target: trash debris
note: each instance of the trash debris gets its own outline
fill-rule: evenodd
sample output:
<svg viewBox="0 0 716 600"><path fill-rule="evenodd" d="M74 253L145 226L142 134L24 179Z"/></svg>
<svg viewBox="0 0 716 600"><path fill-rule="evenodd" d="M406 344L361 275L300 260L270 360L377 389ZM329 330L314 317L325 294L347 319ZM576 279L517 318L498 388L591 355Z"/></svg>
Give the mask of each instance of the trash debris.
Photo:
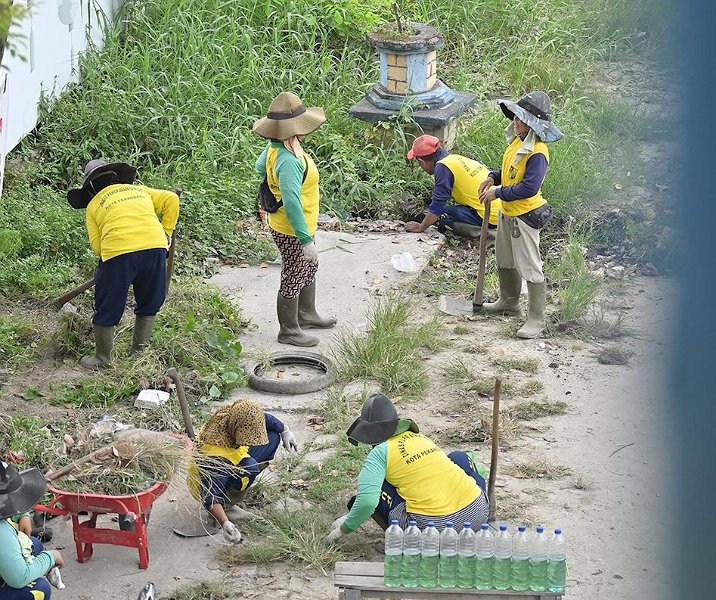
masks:
<svg viewBox="0 0 716 600"><path fill-rule="evenodd" d="M417 263L410 252L402 252L404 253L393 255L391 258L391 264L397 271L404 272L415 272L419 270L418 264Z"/></svg>
<svg viewBox="0 0 716 600"><path fill-rule="evenodd" d="M137 396L134 404L135 408L146 410L155 410L168 400L170 396L169 392L153 389L143 389Z"/></svg>
<svg viewBox="0 0 716 600"><path fill-rule="evenodd" d="M98 421L91 426L89 433L89 437L101 437L105 435L112 434L123 430L132 428L134 426L122 423L115 418L108 414L104 414Z"/></svg>

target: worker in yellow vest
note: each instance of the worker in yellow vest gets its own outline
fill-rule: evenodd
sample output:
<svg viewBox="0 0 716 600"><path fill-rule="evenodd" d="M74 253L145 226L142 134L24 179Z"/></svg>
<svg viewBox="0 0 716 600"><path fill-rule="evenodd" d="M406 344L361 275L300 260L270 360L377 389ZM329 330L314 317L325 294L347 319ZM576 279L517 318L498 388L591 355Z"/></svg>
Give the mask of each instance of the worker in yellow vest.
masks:
<svg viewBox="0 0 716 600"><path fill-rule="evenodd" d="M374 394L363 404L361 415L347 430L348 439L355 445L359 442L373 446L366 459L358 476L357 494L349 505L349 513L335 520L332 529L326 539L331 542L346 534L354 531L371 516L384 530L394 518L405 528L410 520L416 520L422 530L430 520L441 530L449 520L458 525L470 520L476 529L487 520L489 509L485 481L466 453L457 451L447 454L426 436L420 433L417 425L411 419L400 419L392 402L384 394Z"/></svg>
<svg viewBox="0 0 716 600"><path fill-rule="evenodd" d="M478 161L455 154L450 153L442 147L439 138L429 135L421 135L414 140L411 150L406 154L409 160L416 159L421 169L435 178L431 201L422 222L409 221L405 225L406 231L419 233L424 231L433 224L437 224L439 231L444 232L447 227L457 235L472 238L479 238L485 210L484 204L480 202L478 191L479 184L488 176L488 169ZM497 227L500 201L492 202L489 218L489 226L493 235ZM451 198L455 203L447 203Z"/></svg>
<svg viewBox="0 0 716 600"><path fill-rule="evenodd" d="M545 92L534 91L527 94L517 102L501 99L497 101L502 111L512 121L505 131L508 144L500 171L492 171L479 186L480 201L500 199L502 203L496 239L496 257L500 288L498 301L483 305L484 313L520 315L519 297L523 278L527 281L529 311L527 322L517 332L517 337L534 338L542 334L545 324L546 287L539 247L540 232L552 215L552 208L542 196L541 188L549 163L548 142L560 140L563 135L551 119L551 100Z"/></svg>

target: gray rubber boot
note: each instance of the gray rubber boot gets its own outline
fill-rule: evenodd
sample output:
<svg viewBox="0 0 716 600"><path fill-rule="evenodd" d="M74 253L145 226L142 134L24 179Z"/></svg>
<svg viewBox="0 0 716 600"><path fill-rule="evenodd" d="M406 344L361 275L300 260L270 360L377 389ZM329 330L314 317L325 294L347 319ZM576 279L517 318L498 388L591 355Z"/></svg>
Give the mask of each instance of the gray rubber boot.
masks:
<svg viewBox="0 0 716 600"><path fill-rule="evenodd" d="M97 369L108 366L111 362L111 356L114 338L114 326L100 326L94 325L93 328L96 346L95 356L85 356L81 358L80 363L83 367L90 369Z"/></svg>
<svg viewBox="0 0 716 600"><path fill-rule="evenodd" d="M545 324L546 286L545 282L539 283L533 283L527 282L528 292L528 302L529 306L528 315L528 319L524 326L517 331L516 335L521 338L528 339L536 338L543 332Z"/></svg>
<svg viewBox="0 0 716 600"><path fill-rule="evenodd" d="M499 299L493 303L487 303L483 305L482 309L483 313L492 314L520 315L519 297L521 291L522 279L517 269L498 269L499 287Z"/></svg>
<svg viewBox="0 0 716 600"><path fill-rule="evenodd" d="M333 328L336 324L338 319L332 318L323 318L317 312L315 306L316 286L315 282L303 288L300 293L299 297L298 320L301 329L322 328Z"/></svg>
<svg viewBox="0 0 716 600"><path fill-rule="evenodd" d="M130 351L132 355L148 345L154 325L156 320L156 316L136 316L133 334L133 341Z"/></svg>
<svg viewBox="0 0 716 600"><path fill-rule="evenodd" d="M289 299L283 297L279 292L277 296L277 313L280 326L280 330L277 338L280 343L303 347L314 346L319 343L319 339L303 332L298 322L298 310L299 298Z"/></svg>
<svg viewBox="0 0 716 600"><path fill-rule="evenodd" d="M458 221L454 221L449 227L452 228L453 232L458 236L467 238L472 239L479 239L481 232L481 226L474 225Z"/></svg>

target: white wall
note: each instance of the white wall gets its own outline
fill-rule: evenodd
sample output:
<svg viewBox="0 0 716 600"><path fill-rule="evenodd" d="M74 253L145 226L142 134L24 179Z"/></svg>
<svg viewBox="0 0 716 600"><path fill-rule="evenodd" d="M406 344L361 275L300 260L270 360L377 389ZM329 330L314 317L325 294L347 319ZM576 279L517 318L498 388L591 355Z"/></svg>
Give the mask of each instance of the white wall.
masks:
<svg viewBox="0 0 716 600"><path fill-rule="evenodd" d="M25 37L19 42L21 54L25 56L26 61L11 57L7 51L3 59L3 67L7 73L8 115L2 115L2 134L5 138L5 145L0 147L3 155L15 147L22 137L34 128L37 120L37 107L42 89L59 93L71 81L77 81L77 56L86 49L88 34L95 45L102 46L102 22L106 19L110 20L124 0L16 0L17 3L25 3L31 14L13 28L13 33L18 33Z"/></svg>

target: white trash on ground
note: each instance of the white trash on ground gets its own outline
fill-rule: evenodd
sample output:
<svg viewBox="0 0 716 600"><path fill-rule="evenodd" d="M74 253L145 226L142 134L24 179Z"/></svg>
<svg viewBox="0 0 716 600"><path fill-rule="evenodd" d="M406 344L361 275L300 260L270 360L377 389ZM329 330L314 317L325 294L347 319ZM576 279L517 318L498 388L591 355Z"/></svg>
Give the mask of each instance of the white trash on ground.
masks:
<svg viewBox="0 0 716 600"><path fill-rule="evenodd" d="M400 254L396 254L391 257L391 264L397 271L404 272L415 272L419 270L418 264L417 263L410 252L405 252Z"/></svg>

